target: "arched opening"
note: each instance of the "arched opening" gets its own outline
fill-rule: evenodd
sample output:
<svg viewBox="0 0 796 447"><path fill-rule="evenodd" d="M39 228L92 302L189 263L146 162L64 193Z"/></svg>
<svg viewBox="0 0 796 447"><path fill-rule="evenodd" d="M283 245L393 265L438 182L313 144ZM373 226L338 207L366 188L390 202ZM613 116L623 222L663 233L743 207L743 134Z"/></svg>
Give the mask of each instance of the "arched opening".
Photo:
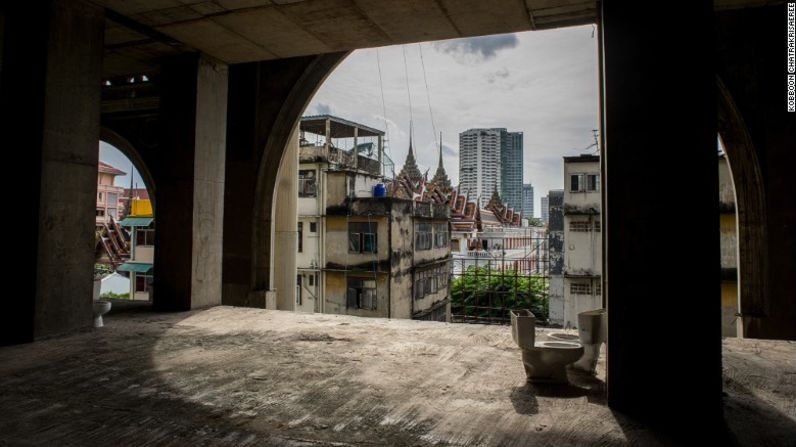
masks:
<svg viewBox="0 0 796 447"><path fill-rule="evenodd" d="M761 169L753 143L745 123L730 93L720 78L717 78L718 96L718 131L727 159L735 196L735 214L737 218L737 277L739 317L741 321L736 333L743 338L751 325L759 324L770 311L766 293L768 253L765 192Z"/></svg>
<svg viewBox="0 0 796 447"><path fill-rule="evenodd" d="M151 175L139 153L128 141L113 131L103 128L99 145L99 158L97 178L97 198L95 242L94 306L95 326L100 325L103 309L117 310L127 307L151 306L152 300L155 242L155 186Z"/></svg>

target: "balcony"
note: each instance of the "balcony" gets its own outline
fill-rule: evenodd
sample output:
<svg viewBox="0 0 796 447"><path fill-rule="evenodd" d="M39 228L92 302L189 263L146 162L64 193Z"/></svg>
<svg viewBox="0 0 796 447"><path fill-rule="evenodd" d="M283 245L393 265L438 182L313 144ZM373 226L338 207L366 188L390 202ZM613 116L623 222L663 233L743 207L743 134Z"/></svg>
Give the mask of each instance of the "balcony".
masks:
<svg viewBox="0 0 796 447"><path fill-rule="evenodd" d="M653 433L606 406L600 380L560 388L528 385L509 327L363 318L222 307L184 313L110 312L104 329L0 349L0 445L240 445L435 445L477 446L574 445L660 445ZM795 439L793 342L725 339L726 418L740 445L782 445ZM604 358L598 368L602 379Z"/></svg>

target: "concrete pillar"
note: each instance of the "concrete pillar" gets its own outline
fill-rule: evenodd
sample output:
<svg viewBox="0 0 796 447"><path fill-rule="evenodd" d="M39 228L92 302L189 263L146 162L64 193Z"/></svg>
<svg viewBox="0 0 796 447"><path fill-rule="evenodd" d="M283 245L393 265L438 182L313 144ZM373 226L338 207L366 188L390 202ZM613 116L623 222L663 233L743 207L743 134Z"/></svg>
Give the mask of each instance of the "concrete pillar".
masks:
<svg viewBox="0 0 796 447"><path fill-rule="evenodd" d="M296 284L297 266L296 262L298 243L297 236L298 168L298 123L297 123L286 146L283 158L279 169L275 202L278 206L274 207L275 237L274 261L271 265L274 270L273 275L276 290L277 310L294 310L296 299Z"/></svg>
<svg viewBox="0 0 796 447"><path fill-rule="evenodd" d="M169 167L158 182L157 244L154 278L154 305L161 309L184 310L221 304L221 290L224 195L228 69L226 65L203 56L187 55L178 57L164 64L162 78L163 86L161 104L164 149L158 161L162 168Z"/></svg>
<svg viewBox="0 0 796 447"><path fill-rule="evenodd" d="M720 284L716 108L712 2L689 3L689 13L677 19L676 32L660 32L673 24L665 13L652 14L642 5L605 0L602 9L604 80L605 146L602 155L603 180L606 296L609 320L607 369L608 405L681 437L689 435L697 426L702 433L718 425L721 416L722 400Z"/></svg>
<svg viewBox="0 0 796 447"><path fill-rule="evenodd" d="M5 300L0 327L2 344L23 342L91 325L93 281L95 209L99 130L101 72L103 47L104 10L94 5L75 0L55 0L48 2L15 2L2 8L2 80L0 84L0 127L9 167L14 178L14 193L6 195L8 209L14 210L13 240L23 244L24 249L16 251L5 275L15 283L14 292Z"/></svg>

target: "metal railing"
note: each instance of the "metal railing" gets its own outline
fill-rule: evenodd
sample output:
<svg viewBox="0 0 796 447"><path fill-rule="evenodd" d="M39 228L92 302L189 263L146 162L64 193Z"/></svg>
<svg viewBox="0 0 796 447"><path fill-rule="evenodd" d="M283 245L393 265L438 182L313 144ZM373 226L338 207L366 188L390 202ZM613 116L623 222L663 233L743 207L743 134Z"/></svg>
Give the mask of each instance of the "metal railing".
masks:
<svg viewBox="0 0 796 447"><path fill-rule="evenodd" d="M530 309L542 325L548 320L549 297L549 262L547 248L547 239L543 237L509 238L496 245L492 239L492 249L477 251L470 251L464 256L454 256L450 287L451 293L451 321L459 323L510 324L510 309ZM480 240L473 246L484 246Z"/></svg>

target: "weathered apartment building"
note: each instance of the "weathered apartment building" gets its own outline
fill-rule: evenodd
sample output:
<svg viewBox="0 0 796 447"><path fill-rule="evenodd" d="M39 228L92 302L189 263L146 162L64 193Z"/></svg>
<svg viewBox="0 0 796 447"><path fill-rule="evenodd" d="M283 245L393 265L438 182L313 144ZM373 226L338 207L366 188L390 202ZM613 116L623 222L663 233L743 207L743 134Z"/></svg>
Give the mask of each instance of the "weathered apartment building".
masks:
<svg viewBox="0 0 796 447"><path fill-rule="evenodd" d="M564 157L565 188L563 192L560 211L556 208L557 204L551 190L550 201L550 240L551 260L550 312L552 322L568 327L577 327L577 314L589 310L602 308L602 255L600 163L598 155L581 155L570 157Z"/></svg>
<svg viewBox="0 0 796 447"><path fill-rule="evenodd" d="M449 210L444 199L435 201L428 191L417 196L406 194L398 182L411 182L412 191L424 181L419 175L411 149L407 162L412 175L407 175L407 166L388 189L384 175L383 132L332 115L303 117L300 123L297 282L295 310L372 317L431 319L445 321L449 318L449 278L450 264Z"/></svg>

